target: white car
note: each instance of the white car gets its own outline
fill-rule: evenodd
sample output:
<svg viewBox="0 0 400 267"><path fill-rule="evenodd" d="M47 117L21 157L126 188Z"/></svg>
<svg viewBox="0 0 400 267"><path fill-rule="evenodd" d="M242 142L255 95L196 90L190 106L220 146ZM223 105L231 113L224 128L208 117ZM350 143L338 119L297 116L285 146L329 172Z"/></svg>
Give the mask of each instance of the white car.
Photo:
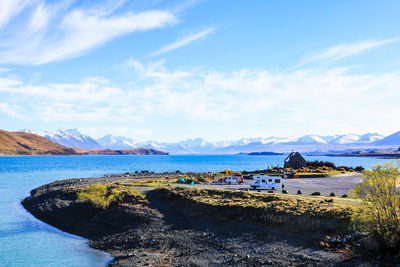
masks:
<svg viewBox="0 0 400 267"><path fill-rule="evenodd" d="M272 176L260 175L255 177L256 178L256 182L252 183L250 186L251 188L256 189L272 189L270 190L280 189L284 187L282 183L282 178L279 176Z"/></svg>
<svg viewBox="0 0 400 267"><path fill-rule="evenodd" d="M243 176L239 174L236 174L230 177L226 178L225 182L229 184L242 184L244 181Z"/></svg>

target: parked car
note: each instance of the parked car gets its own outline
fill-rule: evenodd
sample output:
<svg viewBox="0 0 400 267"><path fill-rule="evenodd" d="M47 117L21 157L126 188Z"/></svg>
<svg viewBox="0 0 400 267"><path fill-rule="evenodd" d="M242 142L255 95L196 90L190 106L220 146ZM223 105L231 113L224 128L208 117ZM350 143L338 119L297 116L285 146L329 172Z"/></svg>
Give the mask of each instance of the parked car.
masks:
<svg viewBox="0 0 400 267"><path fill-rule="evenodd" d="M244 180L243 176L239 174L236 174L230 177L226 178L225 182L229 184L241 184L245 181Z"/></svg>

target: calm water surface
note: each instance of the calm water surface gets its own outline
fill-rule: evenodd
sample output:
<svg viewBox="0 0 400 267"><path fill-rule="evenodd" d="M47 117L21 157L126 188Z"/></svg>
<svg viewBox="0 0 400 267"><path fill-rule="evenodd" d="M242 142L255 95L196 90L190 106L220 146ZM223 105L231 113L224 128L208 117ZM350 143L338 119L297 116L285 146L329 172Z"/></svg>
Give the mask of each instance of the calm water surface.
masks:
<svg viewBox="0 0 400 267"><path fill-rule="evenodd" d="M219 156L40 156L0 157L0 266L104 266L111 259L109 255L103 252L92 249L86 244L88 240L62 232L36 219L24 210L20 203L22 199L29 195L30 190L43 184L62 179L84 177L96 177L107 174L140 171L145 170L159 172L179 170L183 172L192 171L196 172L213 171L221 171L226 168L236 170L249 170L264 169L271 165L282 166L285 156L217 155ZM386 162L384 159L368 158L324 157L306 157L307 160L329 160L338 165L356 166L360 165L368 168L373 165Z"/></svg>

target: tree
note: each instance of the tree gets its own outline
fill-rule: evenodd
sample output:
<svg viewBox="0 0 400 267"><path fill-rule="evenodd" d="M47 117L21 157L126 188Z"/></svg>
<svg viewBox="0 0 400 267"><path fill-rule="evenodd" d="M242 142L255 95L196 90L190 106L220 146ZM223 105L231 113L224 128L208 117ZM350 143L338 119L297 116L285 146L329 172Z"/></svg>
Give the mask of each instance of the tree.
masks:
<svg viewBox="0 0 400 267"><path fill-rule="evenodd" d="M352 193L353 196L362 199L361 206L353 215L352 218L354 224L358 230L365 231L377 239L385 249L394 249L400 246L400 194L397 187L399 180L400 169L398 165L388 163L384 165L378 165L370 170L366 170L362 178L362 182L355 187Z"/></svg>

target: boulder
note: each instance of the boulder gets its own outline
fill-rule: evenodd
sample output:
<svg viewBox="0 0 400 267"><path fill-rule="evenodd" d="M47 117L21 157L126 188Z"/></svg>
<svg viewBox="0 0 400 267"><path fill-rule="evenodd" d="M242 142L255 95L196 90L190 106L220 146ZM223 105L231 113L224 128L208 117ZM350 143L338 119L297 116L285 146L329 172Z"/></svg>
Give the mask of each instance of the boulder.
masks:
<svg viewBox="0 0 400 267"><path fill-rule="evenodd" d="M314 192L310 195L315 196L320 196L321 195L320 192Z"/></svg>
<svg viewBox="0 0 400 267"><path fill-rule="evenodd" d="M302 192L303 191L299 190L298 189L297 194L302 194Z"/></svg>
<svg viewBox="0 0 400 267"><path fill-rule="evenodd" d="M335 197L335 193L331 192L333 193L330 193L330 197Z"/></svg>

